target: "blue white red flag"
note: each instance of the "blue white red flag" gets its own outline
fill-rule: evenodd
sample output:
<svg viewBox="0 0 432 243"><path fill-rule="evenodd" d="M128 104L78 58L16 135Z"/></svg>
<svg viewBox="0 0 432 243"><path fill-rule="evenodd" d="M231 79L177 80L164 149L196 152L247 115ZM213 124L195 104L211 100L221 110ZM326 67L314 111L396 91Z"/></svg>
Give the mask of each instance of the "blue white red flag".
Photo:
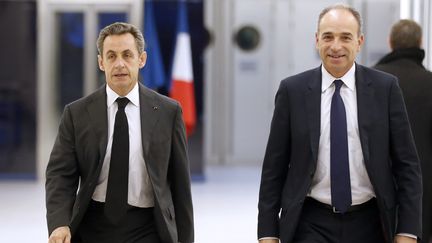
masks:
<svg viewBox="0 0 432 243"><path fill-rule="evenodd" d="M190 136L194 131L196 124L196 113L193 74L192 61L191 42L188 27L187 6L185 1L179 1L178 6L178 15L177 32L176 43L174 53L174 58L172 66L171 78L172 82L169 96L178 101L182 107L183 111L183 119L185 123L187 135Z"/></svg>

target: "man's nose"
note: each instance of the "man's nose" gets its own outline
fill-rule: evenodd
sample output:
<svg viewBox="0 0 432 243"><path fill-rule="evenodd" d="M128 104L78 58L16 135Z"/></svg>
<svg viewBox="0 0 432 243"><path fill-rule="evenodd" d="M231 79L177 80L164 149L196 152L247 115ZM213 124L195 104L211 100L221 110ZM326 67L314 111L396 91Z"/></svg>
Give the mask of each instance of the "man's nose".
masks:
<svg viewBox="0 0 432 243"><path fill-rule="evenodd" d="M116 61L115 66L115 67L119 67L120 68L125 66L124 60L120 58Z"/></svg>
<svg viewBox="0 0 432 243"><path fill-rule="evenodd" d="M340 49L341 47L341 41L337 38L332 42L331 49L336 51Z"/></svg>

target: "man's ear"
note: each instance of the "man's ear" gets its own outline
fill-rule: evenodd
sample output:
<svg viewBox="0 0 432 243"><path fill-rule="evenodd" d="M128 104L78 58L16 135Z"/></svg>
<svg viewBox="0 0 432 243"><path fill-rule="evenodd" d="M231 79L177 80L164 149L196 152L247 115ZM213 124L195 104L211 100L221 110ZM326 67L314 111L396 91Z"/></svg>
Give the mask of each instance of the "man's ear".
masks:
<svg viewBox="0 0 432 243"><path fill-rule="evenodd" d="M391 43L390 37L387 38L388 45L391 51L392 50L393 52L393 47Z"/></svg>
<svg viewBox="0 0 432 243"><path fill-rule="evenodd" d="M142 52L139 58L140 60L139 67L142 68L145 66L147 58L147 54L144 50L143 54Z"/></svg>
<svg viewBox="0 0 432 243"><path fill-rule="evenodd" d="M358 38L358 52L360 51L364 43L364 38L365 38L363 34L361 34Z"/></svg>
<svg viewBox="0 0 432 243"><path fill-rule="evenodd" d="M103 63L103 59L101 55L98 55L98 60L99 68L101 71L105 71L104 68Z"/></svg>

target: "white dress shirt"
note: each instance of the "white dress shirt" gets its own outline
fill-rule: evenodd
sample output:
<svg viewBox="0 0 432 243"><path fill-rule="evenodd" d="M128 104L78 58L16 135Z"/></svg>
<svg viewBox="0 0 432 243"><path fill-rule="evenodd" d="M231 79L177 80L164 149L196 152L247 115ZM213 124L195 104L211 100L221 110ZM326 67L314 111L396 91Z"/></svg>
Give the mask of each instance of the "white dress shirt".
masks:
<svg viewBox="0 0 432 243"><path fill-rule="evenodd" d="M140 106L138 83L134 87L126 96L130 101L125 108L125 112L128 120L129 134L129 141L130 145L129 150L129 167L128 190L128 204L137 207L154 207L154 202L153 189L150 182L143 155L141 128ZM120 96L113 91L107 84L106 87L107 98L108 140L107 147L100 175L92 199L101 202L105 202L111 154L115 118L118 107L116 100Z"/></svg>
<svg viewBox="0 0 432 243"><path fill-rule="evenodd" d="M358 126L357 107L357 98L355 80L355 63L346 74L340 78L333 77L322 65L321 69L322 73L321 113L321 126L318 155L317 167L312 182L311 189L309 196L323 203L331 205L330 165L330 113L332 96L335 90L334 80L339 79L344 83L341 88L340 93L345 106L347 121L348 151L350 178L352 197L352 205L361 204L371 199L375 194L364 164L364 159L361 146Z"/></svg>

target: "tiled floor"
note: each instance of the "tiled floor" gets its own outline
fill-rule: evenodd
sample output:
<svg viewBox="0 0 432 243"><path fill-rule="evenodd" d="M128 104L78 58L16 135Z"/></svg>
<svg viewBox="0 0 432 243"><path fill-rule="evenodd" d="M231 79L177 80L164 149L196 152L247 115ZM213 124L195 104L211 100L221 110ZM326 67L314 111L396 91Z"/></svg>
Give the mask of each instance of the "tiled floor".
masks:
<svg viewBox="0 0 432 243"><path fill-rule="evenodd" d="M249 243L256 242L256 226L260 168L256 167L212 167L206 171L206 181L193 183L192 188L194 206L195 228L195 243L215 243L226 242ZM47 243L47 235L45 215L44 192L43 182L0 182L0 243Z"/></svg>

